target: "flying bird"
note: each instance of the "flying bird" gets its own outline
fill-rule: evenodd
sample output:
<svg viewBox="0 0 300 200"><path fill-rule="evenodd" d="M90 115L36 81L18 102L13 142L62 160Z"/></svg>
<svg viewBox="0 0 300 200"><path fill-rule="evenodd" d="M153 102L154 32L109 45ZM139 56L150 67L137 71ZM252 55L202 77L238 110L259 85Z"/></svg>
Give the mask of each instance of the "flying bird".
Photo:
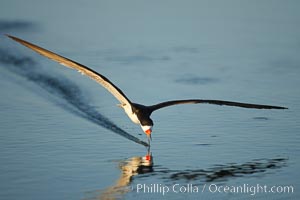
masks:
<svg viewBox="0 0 300 200"><path fill-rule="evenodd" d="M246 103L218 100L196 99L176 100L168 101L148 106L132 102L123 92L106 77L90 68L79 63L38 46L16 37L10 35L6 35L10 38L29 48L38 53L63 65L70 68L74 69L83 74L86 75L100 84L112 94L120 103L118 106L124 109L125 112L131 120L133 122L140 125L142 129L147 136L149 145L150 143L152 130L154 123L150 117L153 112L164 107L182 104L195 104L202 103L220 105L233 106L246 108L259 109L287 109L286 107L266 105L262 105Z"/></svg>

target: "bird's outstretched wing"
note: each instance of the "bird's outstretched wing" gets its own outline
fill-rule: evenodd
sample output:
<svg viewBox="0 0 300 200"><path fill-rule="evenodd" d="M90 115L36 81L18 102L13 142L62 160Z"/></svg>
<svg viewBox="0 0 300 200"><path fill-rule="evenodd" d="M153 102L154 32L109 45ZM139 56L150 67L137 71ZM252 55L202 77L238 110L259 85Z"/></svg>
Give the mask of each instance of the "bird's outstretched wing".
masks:
<svg viewBox="0 0 300 200"><path fill-rule="evenodd" d="M163 102L149 107L152 112L159 109L169 106L181 104L195 104L202 103L220 105L233 106L246 108L259 109L286 109L288 108L278 106L264 105L253 104L236 102L219 100L213 100L195 99L190 99L188 100L178 100Z"/></svg>
<svg viewBox="0 0 300 200"><path fill-rule="evenodd" d="M6 35L10 38L29 48L38 53L63 65L70 68L74 69L83 74L88 76L99 83L105 88L117 99L123 104L131 104L130 100L127 98L123 92L108 79L104 76L85 66L81 64L69 59L59 55L50 51L33 44L13 36L9 35Z"/></svg>

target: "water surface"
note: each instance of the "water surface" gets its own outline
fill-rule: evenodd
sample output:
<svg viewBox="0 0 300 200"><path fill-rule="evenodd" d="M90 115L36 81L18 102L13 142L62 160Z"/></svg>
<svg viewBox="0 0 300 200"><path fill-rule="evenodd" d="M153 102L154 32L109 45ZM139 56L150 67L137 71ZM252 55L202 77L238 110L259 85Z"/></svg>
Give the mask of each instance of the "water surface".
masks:
<svg viewBox="0 0 300 200"><path fill-rule="evenodd" d="M0 199L155 199L159 198L176 199L214 198L249 199L299 199L299 133L300 123L299 84L300 62L298 53L300 49L299 1L239 1L214 2L208 1L167 1L163 3L143 2L92 1L82 2L53 1L46 3L31 1L23 2L13 0L1 2L0 23L0 93L0 128ZM86 65L108 77L125 92L132 101L144 104L154 104L166 100L192 98L217 99L286 106L289 110L256 110L210 105L185 105L166 108L153 114L154 128L151 150L142 142L147 140L139 127L131 123L123 111L116 106L118 102L106 90L90 79L40 56L6 38L3 33L12 34L42 46ZM262 186L292 186L294 192L256 192L251 189L258 184ZM214 186L245 187L249 192L213 192ZM162 193L163 188L170 188L169 192Z"/></svg>

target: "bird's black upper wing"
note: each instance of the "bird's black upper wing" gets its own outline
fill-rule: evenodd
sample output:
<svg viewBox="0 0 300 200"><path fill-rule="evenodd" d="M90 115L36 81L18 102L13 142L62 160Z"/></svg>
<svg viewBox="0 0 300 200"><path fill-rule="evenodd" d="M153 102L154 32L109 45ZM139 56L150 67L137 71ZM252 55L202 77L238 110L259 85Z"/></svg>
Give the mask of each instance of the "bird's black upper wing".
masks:
<svg viewBox="0 0 300 200"><path fill-rule="evenodd" d="M85 75L86 75L102 85L105 88L117 99L123 104L127 104L131 105L130 101L120 89L112 83L109 79L104 76L85 66L81 64L50 51L33 44L26 41L13 36L7 35L7 36L25 46L40 54L61 64L67 67L72 68Z"/></svg>
<svg viewBox="0 0 300 200"><path fill-rule="evenodd" d="M178 100L163 102L149 107L152 112L159 109L169 106L181 104L195 104L202 103L220 105L233 106L246 108L259 109L288 109L285 107L277 106L265 105L253 104L236 102L219 100L213 100L195 99L190 99L188 100Z"/></svg>

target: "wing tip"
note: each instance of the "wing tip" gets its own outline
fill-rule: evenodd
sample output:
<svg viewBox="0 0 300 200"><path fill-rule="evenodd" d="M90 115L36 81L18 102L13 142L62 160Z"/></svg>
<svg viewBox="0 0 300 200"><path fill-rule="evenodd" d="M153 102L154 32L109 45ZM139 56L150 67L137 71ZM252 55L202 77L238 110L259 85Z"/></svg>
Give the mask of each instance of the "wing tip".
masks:
<svg viewBox="0 0 300 200"><path fill-rule="evenodd" d="M17 40L17 38L9 34L3 34L6 36L14 40Z"/></svg>
<svg viewBox="0 0 300 200"><path fill-rule="evenodd" d="M21 39L16 37L9 34L3 34L13 40L22 44L27 43L25 41Z"/></svg>
<svg viewBox="0 0 300 200"><path fill-rule="evenodd" d="M282 107L280 106L276 109L290 109L287 107Z"/></svg>
<svg viewBox="0 0 300 200"><path fill-rule="evenodd" d="M267 106L271 109L290 109L288 107L280 106Z"/></svg>

